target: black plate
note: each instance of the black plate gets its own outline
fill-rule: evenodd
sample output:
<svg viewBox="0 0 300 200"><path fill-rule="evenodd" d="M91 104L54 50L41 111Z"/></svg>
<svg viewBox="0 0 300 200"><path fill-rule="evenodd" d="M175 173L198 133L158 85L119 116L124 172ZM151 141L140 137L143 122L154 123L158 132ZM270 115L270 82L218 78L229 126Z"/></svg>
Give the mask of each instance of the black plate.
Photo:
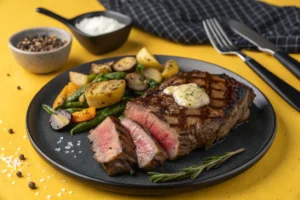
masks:
<svg viewBox="0 0 300 200"><path fill-rule="evenodd" d="M146 173L138 169L135 175L122 175L113 177L109 177L98 163L93 158L87 138L87 133L78 134L72 137L69 133L69 129L58 132L52 130L48 123L49 115L41 109L41 104L46 104L51 105L63 86L67 84L69 80L68 71L63 73L56 77L47 84L36 94L28 108L26 121L28 134L31 141L34 147L40 155L56 167L68 173L83 179L89 180L98 183L98 188L120 193L150 195L171 194L179 192L194 190L198 188L206 187L229 179L241 173L256 163L267 151L270 147L275 136L276 124L276 120L274 111L270 103L263 93L250 83L238 75L228 70L210 63L197 60L179 57L159 55L155 57L163 64L168 60L173 59L181 66L182 71L198 70L205 71L216 74L220 74L224 73L253 88L256 95L255 101L251 109L251 114L248 122L243 124L232 130L228 136L222 141L205 151L201 150L195 150L189 155L175 161L169 161L159 170L165 172L174 172L191 165L199 164L205 157L222 154L229 151L245 148L245 152L235 156L218 168L203 173L195 180L185 180L177 182L173 182L156 184L150 182ZM85 63L71 70L85 73L89 73L91 63ZM101 63L119 60L121 57L102 59L94 62ZM74 148L74 152L65 148L68 142L73 142ZM77 146L77 140L81 140L81 145ZM60 137L64 138L59 144ZM54 149L60 148L59 152ZM67 149L70 153L66 153Z"/></svg>

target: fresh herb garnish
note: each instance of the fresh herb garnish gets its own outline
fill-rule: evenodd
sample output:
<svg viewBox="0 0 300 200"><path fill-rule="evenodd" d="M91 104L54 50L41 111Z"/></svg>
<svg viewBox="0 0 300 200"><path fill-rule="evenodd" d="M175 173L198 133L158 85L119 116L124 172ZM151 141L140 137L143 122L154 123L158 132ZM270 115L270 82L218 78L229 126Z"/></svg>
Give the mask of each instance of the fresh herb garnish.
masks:
<svg viewBox="0 0 300 200"><path fill-rule="evenodd" d="M155 183L161 183L166 182L183 180L188 178L193 179L197 178L201 173L204 170L210 170L210 169L219 167L221 164L231 157L244 151L246 149L242 148L235 151L225 153L225 154L218 156L214 156L206 158L200 165L196 165L185 168L180 171L176 173L168 173L148 172L148 173L150 180L151 181Z"/></svg>
<svg viewBox="0 0 300 200"><path fill-rule="evenodd" d="M155 88L159 86L161 84L152 79L151 79L147 81L149 82L148 83L150 88Z"/></svg>
<svg viewBox="0 0 300 200"><path fill-rule="evenodd" d="M144 72L144 66L141 64L139 62L136 68L136 72L143 74Z"/></svg>

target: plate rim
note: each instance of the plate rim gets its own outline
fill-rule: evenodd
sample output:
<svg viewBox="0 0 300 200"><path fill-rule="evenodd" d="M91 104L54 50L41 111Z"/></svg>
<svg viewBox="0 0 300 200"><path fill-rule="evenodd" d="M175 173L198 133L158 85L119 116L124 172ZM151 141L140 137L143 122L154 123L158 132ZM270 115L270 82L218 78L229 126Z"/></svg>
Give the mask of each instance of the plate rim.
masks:
<svg viewBox="0 0 300 200"><path fill-rule="evenodd" d="M261 151L256 154L252 159L241 165L225 173L209 178L202 180L197 181L197 178L192 182L171 182L148 186L150 185L135 185L131 184L114 182L110 181L102 180L87 176L70 169L56 162L49 157L47 155L36 143L31 135L28 124L29 124L29 114L34 100L45 88L48 84L61 75L72 70L84 65L105 60L122 58L128 56L136 56L134 55L127 55L108 57L103 58L80 64L65 71L57 75L47 82L34 96L29 104L27 109L25 122L26 126L26 131L31 143L34 148L44 159L55 167L73 176L97 183L114 186L126 188L137 189L148 189L152 190L165 189L179 188L191 186L199 186L203 185L207 186L212 185L223 182L232 178L233 177L242 173L251 167L259 161L267 152L270 148L273 142L276 135L277 127L277 123L276 114L273 106L270 101L262 91L251 82L242 76L228 69L223 67L216 64L205 61L187 57L169 55L159 54L154 54L154 56L182 58L197 61L211 65L232 73L249 83L253 87L259 91L266 100L271 109L272 113L269 114L274 118L274 123L272 132L272 136L268 142Z"/></svg>

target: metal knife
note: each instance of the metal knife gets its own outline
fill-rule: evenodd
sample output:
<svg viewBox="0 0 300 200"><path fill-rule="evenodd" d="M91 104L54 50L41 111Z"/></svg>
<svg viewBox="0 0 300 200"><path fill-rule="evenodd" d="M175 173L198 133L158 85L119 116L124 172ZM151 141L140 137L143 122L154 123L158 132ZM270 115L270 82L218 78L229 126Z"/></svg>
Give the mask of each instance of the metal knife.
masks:
<svg viewBox="0 0 300 200"><path fill-rule="evenodd" d="M300 80L300 63L296 60L288 55L289 54L285 52L276 47L276 46L261 36L257 33L246 26L234 20L227 20L227 25L235 32L253 44L258 47L258 49L262 51L272 55L280 62L289 70Z"/></svg>

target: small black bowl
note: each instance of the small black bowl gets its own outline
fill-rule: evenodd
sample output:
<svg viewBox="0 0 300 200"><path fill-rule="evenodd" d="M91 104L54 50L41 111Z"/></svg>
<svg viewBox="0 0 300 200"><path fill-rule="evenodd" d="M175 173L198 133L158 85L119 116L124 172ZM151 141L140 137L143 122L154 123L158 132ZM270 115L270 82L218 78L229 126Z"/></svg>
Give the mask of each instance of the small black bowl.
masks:
<svg viewBox="0 0 300 200"><path fill-rule="evenodd" d="M55 19L65 24L71 30L73 34L83 47L93 54L101 54L109 52L114 50L122 46L126 41L128 37L133 24L131 18L123 14L112 11L98 11L82 14L71 19L67 19L48 10L44 8L37 8L36 11L43 14ZM75 24L81 21L82 19L87 18L95 17L96 16L103 16L107 17L112 18L125 25L123 28L107 33L95 36L90 36L76 28Z"/></svg>

